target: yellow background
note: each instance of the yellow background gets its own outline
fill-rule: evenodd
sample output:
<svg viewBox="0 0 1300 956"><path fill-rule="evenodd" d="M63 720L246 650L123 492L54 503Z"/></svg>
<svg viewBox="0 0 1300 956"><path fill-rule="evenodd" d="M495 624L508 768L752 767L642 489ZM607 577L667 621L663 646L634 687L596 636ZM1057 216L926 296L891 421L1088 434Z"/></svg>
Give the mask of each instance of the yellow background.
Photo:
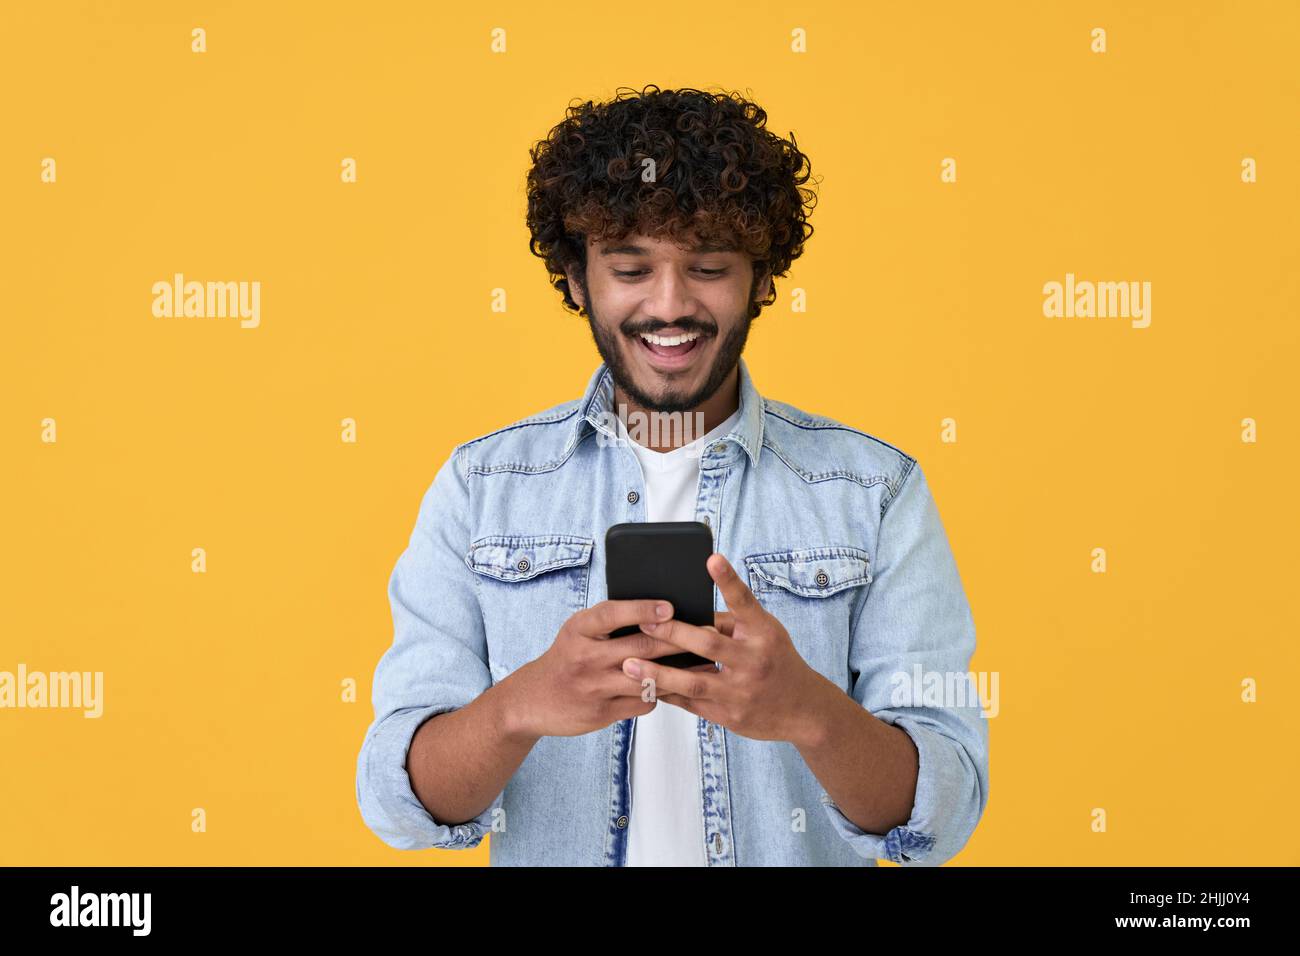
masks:
<svg viewBox="0 0 1300 956"><path fill-rule="evenodd" d="M523 184L529 150L571 102L648 84L749 90L781 136L793 130L820 180L814 238L753 330L745 357L763 394L852 424L914 454L928 474L971 601L979 639L972 670L1000 672L1000 712L991 722L991 802L958 864L1300 864L1297 816L1296 387L1300 4L1284 3L803 4L490 4L454 11L436 4L4 3L0 10L3 349L0 401L4 531L0 670L104 670L104 717L88 721L77 711L0 711L0 862L11 864L486 864L488 851L392 851L365 828L354 801L355 758L369 720L372 668L393 637L385 587L433 474L455 444L580 394L598 359L583 319L565 313L526 243ZM153 318L151 284L180 271L189 279L262 282L262 321ZM1069 272L1081 279L1152 282L1152 322L1044 318L1042 285ZM340 160L357 158L359 182L340 183ZM942 157L958 160L958 182L940 183ZM508 289L508 313L488 310L494 287ZM507 29L507 53L490 53L491 28ZM191 548L207 549L208 573L191 573ZM1090 571L1092 548L1107 549L1109 573ZM806 288L809 312L792 314L788 294ZM808 53L789 52L793 28L807 29ZM1258 183L1240 182L1244 156L1258 160ZM42 158L57 159L58 183L40 182ZM340 441L342 418L358 420L358 443ZM57 420L57 445L39 441L44 417ZM1096 26L1108 30L1108 53L1089 51ZM207 29L207 53L190 52L194 26ZM192 808L206 808L207 833L191 833ZM1258 443L1240 441L1244 417L1258 421ZM358 702L340 702L343 679L357 680ZM1241 702L1245 677L1258 681L1258 703ZM1094 807L1108 812L1107 833L1091 832ZM959 441L939 440L950 416Z"/></svg>

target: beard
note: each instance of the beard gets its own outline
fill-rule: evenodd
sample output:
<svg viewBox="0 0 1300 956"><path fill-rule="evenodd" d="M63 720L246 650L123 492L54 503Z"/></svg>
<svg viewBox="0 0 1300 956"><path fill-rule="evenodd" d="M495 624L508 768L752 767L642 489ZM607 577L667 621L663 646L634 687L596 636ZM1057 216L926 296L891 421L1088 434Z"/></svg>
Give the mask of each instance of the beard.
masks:
<svg viewBox="0 0 1300 956"><path fill-rule="evenodd" d="M746 342L752 319L745 317L731 329L719 344L704 383L691 393L668 385L660 395L652 395L639 387L619 348L619 334L623 335L625 341L632 341L632 348L641 347L624 323L617 332L610 331L600 324L588 294L586 310L589 327L601 358L611 371L616 386L636 404L648 411L664 413L690 412L714 395L736 367ZM698 323L676 323L685 331L699 331L709 338L716 336L714 328Z"/></svg>

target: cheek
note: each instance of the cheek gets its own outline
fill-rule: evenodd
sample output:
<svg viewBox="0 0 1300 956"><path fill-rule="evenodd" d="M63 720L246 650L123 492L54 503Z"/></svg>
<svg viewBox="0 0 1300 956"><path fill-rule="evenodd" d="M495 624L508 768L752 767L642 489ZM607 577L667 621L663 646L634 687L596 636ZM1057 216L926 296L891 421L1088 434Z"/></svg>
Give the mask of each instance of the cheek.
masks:
<svg viewBox="0 0 1300 956"><path fill-rule="evenodd" d="M700 297L701 304L712 313L714 317L725 317L743 314L746 310L749 290L748 279L743 282L738 280L734 282L722 283L715 283L716 288L709 288Z"/></svg>
<svg viewBox="0 0 1300 956"><path fill-rule="evenodd" d="M620 323L636 312L640 298L636 293L616 284L606 284L591 287L590 293L595 309L605 327L617 332Z"/></svg>

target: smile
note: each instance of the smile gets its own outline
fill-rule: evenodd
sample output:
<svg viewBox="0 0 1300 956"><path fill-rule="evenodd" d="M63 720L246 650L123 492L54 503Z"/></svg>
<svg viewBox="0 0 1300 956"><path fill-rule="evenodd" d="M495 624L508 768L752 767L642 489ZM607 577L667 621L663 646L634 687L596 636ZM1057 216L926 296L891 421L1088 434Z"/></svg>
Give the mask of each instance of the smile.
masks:
<svg viewBox="0 0 1300 956"><path fill-rule="evenodd" d="M661 336L650 333L640 333L640 337L649 344L654 345L671 347L694 341L700 337L700 332L691 332L669 337Z"/></svg>
<svg viewBox="0 0 1300 956"><path fill-rule="evenodd" d="M693 352L697 350L697 345L704 337L702 333L695 331L668 336L649 333L639 333L637 337L641 343L639 349L652 367L659 371L672 371L685 367L693 361Z"/></svg>

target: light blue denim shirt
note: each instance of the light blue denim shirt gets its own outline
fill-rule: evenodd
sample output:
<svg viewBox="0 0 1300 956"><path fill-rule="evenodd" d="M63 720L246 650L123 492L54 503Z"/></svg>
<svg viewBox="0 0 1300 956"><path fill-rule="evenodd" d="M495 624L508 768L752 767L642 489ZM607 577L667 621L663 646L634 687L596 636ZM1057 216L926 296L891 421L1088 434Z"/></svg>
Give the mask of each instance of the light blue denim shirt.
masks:
<svg viewBox="0 0 1300 956"><path fill-rule="evenodd" d="M879 858L910 866L943 864L964 846L982 815L988 797L987 726L969 669L976 638L970 608L926 478L914 457L860 430L759 395L741 359L739 423L702 452L696 515L765 607L783 623L804 660L872 714L910 734L919 753L919 776L909 821L882 834L864 832L839 810L791 743L750 739L700 718L697 725L707 864L874 866ZM475 847L488 835L491 865L624 865L630 807L629 756L634 717L581 736L541 737L492 804L473 820L448 826L434 819L415 796L405 766L408 747L421 722L463 705L548 649L567 617L606 598L603 534L611 524L646 520L642 471L630 447L615 442L612 374L602 363L582 396L455 447L421 501L415 528L388 581L395 638L377 665L373 685L374 716L357 759L357 798L363 820L385 843L400 849ZM909 695L933 674L962 693ZM715 610L725 608L715 587Z"/></svg>

